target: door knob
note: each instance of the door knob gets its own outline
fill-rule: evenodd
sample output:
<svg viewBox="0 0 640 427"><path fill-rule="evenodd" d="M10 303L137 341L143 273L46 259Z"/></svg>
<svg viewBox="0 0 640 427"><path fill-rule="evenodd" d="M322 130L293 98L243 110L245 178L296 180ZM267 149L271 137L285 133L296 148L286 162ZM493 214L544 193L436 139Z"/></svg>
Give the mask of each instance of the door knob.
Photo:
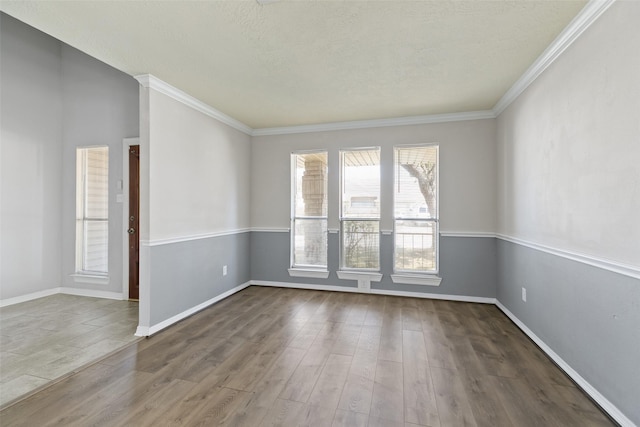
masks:
<svg viewBox="0 0 640 427"><path fill-rule="evenodd" d="M129 228L128 231L129 234L133 234L135 233L135 229L131 228Z"/></svg>

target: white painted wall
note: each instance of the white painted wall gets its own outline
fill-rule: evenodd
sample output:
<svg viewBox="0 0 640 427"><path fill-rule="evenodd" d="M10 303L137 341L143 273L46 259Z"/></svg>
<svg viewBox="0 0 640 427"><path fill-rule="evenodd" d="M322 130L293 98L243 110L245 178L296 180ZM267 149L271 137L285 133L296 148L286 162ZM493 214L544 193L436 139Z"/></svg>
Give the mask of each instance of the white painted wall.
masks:
<svg viewBox="0 0 640 427"><path fill-rule="evenodd" d="M496 204L496 171L495 119L419 125L307 133L271 136L257 136L252 139L251 221L254 228L288 228L290 224L290 152L298 150L329 149L329 228L339 228L338 152L341 148L375 146L382 146L382 176L383 186L381 192L382 209L381 229L392 230L393 164L393 146L403 144L440 143L440 209L441 231L495 232Z"/></svg>
<svg viewBox="0 0 640 427"><path fill-rule="evenodd" d="M0 207L0 299L8 299L61 286L61 253L60 249L62 201L62 139L61 74L60 43L46 35L29 27L4 14L0 14L0 67L1 108L0 123L1 132Z"/></svg>
<svg viewBox="0 0 640 427"><path fill-rule="evenodd" d="M200 278L202 283L171 283L169 289L159 286L161 272L154 268L152 244L167 243L224 232L250 228L250 137L207 115L152 88L141 86L140 91L140 230L140 301L139 334L147 334L153 318L164 318L162 313L182 311L173 295L180 294L182 300L189 300L202 293L202 284L212 290L222 271L212 271L211 266L198 263L189 270ZM205 298L189 304L195 306L209 299Z"/></svg>
<svg viewBox="0 0 640 427"><path fill-rule="evenodd" d="M499 186L498 197L499 233L564 250L572 251L637 267L640 263L640 57L640 33L637 26L640 21L640 2L618 1L568 49L498 118Z"/></svg>
<svg viewBox="0 0 640 427"><path fill-rule="evenodd" d="M150 124L150 95L151 89L139 85L139 106L140 128L139 146L140 150L139 161L139 188L140 192L139 221L139 237L140 241L139 250L139 327L147 328L151 327L151 261L149 241L150 237ZM145 334L139 329L135 331L137 335Z"/></svg>
<svg viewBox="0 0 640 427"><path fill-rule="evenodd" d="M149 93L149 237L151 241L166 239L173 239L248 228L250 224L250 137L166 95L151 89Z"/></svg>

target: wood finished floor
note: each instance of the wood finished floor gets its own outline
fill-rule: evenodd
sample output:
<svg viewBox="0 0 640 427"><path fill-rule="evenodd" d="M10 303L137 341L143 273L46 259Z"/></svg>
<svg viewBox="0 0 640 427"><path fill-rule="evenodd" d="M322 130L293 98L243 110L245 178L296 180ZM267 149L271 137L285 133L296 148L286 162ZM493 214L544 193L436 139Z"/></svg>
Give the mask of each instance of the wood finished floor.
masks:
<svg viewBox="0 0 640 427"><path fill-rule="evenodd" d="M257 287L252 286L148 339L137 342L103 360L0 412L0 423L4 426L62 425L69 426L165 426L169 425L288 426L608 426L613 424L495 306L410 298Z"/></svg>
<svg viewBox="0 0 640 427"><path fill-rule="evenodd" d="M138 304L133 302L57 294L22 303L0 308L0 407L19 397L43 386L87 364L129 344L139 338L134 336L138 320Z"/></svg>

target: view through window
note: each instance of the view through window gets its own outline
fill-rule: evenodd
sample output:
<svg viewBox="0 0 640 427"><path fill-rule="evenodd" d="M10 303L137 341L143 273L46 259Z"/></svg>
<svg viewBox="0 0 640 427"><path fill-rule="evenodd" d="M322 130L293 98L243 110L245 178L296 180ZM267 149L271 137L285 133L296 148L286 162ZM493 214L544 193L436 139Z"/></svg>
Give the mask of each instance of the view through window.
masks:
<svg viewBox="0 0 640 427"><path fill-rule="evenodd" d="M364 269L379 270L380 176L380 148L370 148L369 149L347 150L341 151L341 213L340 217L341 233L341 268L350 269Z"/></svg>
<svg viewBox="0 0 640 427"><path fill-rule="evenodd" d="M438 145L394 146L393 169L393 272L422 273L433 274L438 272L438 149ZM380 148L341 149L339 174L340 182L340 269L380 271L381 165ZM292 267L327 270L328 234L328 155L327 151L292 153Z"/></svg>
<svg viewBox="0 0 640 427"><path fill-rule="evenodd" d="M327 152L315 152L311 153L292 153L293 173L293 196L292 235L293 242L292 267L327 268Z"/></svg>
<svg viewBox="0 0 640 427"><path fill-rule="evenodd" d="M109 156L108 147L77 148L76 219L76 272L87 274L106 275L108 271L108 194Z"/></svg>
<svg viewBox="0 0 640 427"><path fill-rule="evenodd" d="M417 147L395 147L394 194L394 234L395 238L394 257L394 269L398 271L421 272L437 273L438 211L438 147L434 145Z"/></svg>

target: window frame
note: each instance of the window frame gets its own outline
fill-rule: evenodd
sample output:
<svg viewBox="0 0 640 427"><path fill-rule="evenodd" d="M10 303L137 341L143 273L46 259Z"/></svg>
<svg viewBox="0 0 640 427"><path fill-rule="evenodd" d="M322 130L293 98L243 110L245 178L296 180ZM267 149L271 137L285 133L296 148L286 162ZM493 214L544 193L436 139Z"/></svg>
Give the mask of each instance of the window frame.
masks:
<svg viewBox="0 0 640 427"><path fill-rule="evenodd" d="M75 271L74 277L81 277L96 278L95 283L104 284L109 275L109 253L110 249L109 234L109 212L110 208L109 195L110 159L110 147L107 145L96 145L92 146L84 146L76 147L76 212ZM106 192L106 218L92 218L87 215L88 197L89 194L87 182L88 176L88 170L85 153L92 149L105 149L107 161ZM86 226L87 222L100 222L106 224L106 252L104 255L106 259L106 270L85 270L85 263L86 249L85 245L87 241ZM82 152L82 160L80 156Z"/></svg>
<svg viewBox="0 0 640 427"><path fill-rule="evenodd" d="M418 144L411 144L395 145L393 148L393 171L394 175L393 182L394 187L392 208L393 216L393 244L392 259L393 271L392 278L395 283L405 283L431 285L439 286L441 279L437 277L440 271L439 257L440 253L440 216L439 212L440 208L440 143L420 143ZM397 158L399 150L417 148L429 148L436 147L436 201L435 218L402 217L396 216L396 194L395 187L399 184L396 180L398 175L398 162ZM428 223L433 223L433 228L435 252L435 270L430 270L396 269L397 239L397 221L418 221ZM438 278L433 282L428 278Z"/></svg>
<svg viewBox="0 0 640 427"><path fill-rule="evenodd" d="M329 191L328 184L328 174L329 164L328 166L329 152L325 149L314 149L310 150L300 150L292 151L290 157L291 174L290 175L291 183L290 206L290 263L289 274L293 277L307 277L328 278L328 223L329 199L327 193L327 214L323 216L308 216L304 215L300 216L296 215L297 176L297 156L308 154L325 154L327 161L327 173L325 177L327 192ZM318 265L300 264L296 264L295 251L295 227L297 218L299 220L325 220L327 231L327 244L325 248L325 253L327 264L323 266Z"/></svg>
<svg viewBox="0 0 640 427"><path fill-rule="evenodd" d="M382 150L380 146L367 146L365 147L357 147L343 148L339 149L339 268L340 272L348 272L379 273L381 270L381 238L382 198ZM357 151L367 151L370 150L378 150L380 160L378 166L380 175L379 179L378 210L378 217L345 217L343 212L344 200L343 201L345 183L344 164L344 157L345 153ZM346 221L366 221L377 222L378 227L377 262L377 268L366 268L346 267L345 262L344 237L344 226Z"/></svg>

